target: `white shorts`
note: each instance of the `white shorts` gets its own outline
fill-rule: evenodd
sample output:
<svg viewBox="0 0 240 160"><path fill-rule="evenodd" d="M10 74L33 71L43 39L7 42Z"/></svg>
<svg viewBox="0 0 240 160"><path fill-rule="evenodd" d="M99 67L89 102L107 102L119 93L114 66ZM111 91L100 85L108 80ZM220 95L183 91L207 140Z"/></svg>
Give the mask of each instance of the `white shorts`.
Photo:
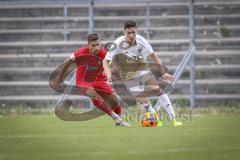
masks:
<svg viewBox="0 0 240 160"><path fill-rule="evenodd" d="M125 85L132 96L136 97L140 92L144 91L145 86L147 81L152 78L154 78L154 75L150 72L146 72L145 74L141 74L140 76L133 79L132 79L125 81L124 82Z"/></svg>

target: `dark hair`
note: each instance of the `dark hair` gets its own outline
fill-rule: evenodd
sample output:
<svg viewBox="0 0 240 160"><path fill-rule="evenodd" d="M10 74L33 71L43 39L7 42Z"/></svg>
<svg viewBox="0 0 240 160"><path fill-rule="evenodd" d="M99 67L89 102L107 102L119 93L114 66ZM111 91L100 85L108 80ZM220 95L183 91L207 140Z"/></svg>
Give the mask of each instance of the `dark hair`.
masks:
<svg viewBox="0 0 240 160"><path fill-rule="evenodd" d="M99 37L97 33L92 33L88 35L88 43L92 42L93 41L99 40Z"/></svg>
<svg viewBox="0 0 240 160"><path fill-rule="evenodd" d="M125 21L124 28L125 29L133 27L137 27L137 25L135 21L127 20L129 21Z"/></svg>

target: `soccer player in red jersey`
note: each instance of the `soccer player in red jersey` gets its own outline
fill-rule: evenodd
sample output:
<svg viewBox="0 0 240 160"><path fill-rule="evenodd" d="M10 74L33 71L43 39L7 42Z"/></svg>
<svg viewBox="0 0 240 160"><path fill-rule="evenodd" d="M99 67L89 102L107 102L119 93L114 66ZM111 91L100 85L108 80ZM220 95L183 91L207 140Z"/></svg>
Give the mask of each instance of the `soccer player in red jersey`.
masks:
<svg viewBox="0 0 240 160"><path fill-rule="evenodd" d="M121 108L118 101L117 97L113 94L113 90L107 82L107 77L105 72L110 72L106 66L106 60L104 60L106 53L105 49L101 45L98 34L93 33L88 36L88 45L78 49L70 56L70 58L65 61L58 76L56 78L53 83L58 87L64 80L64 75L67 71L70 65L75 64L77 69L76 70L76 84L80 91L80 93L85 95L91 98L94 105L113 118L117 126L129 126L129 124L123 120L120 116L121 112Z"/></svg>

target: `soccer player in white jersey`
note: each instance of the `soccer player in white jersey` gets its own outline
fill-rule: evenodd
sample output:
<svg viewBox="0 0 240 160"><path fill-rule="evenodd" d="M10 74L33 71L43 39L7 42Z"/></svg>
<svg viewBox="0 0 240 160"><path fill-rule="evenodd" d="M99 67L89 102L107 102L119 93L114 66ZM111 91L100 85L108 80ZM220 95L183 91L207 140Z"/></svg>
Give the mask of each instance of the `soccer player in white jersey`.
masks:
<svg viewBox="0 0 240 160"><path fill-rule="evenodd" d="M108 71L107 76L112 79L116 79L115 75L118 73L126 86L131 95L135 97L138 103L148 111L153 112L159 111L162 106L168 114L171 121L173 121L173 126L181 126L182 122L176 120L174 111L168 95L165 94L159 86L155 76L150 71L148 64L148 59L150 59L153 64L157 64L158 69L164 79L168 81L174 81L175 77L167 73L166 69L160 62L160 60L156 54L153 50L150 44L141 36L137 34L137 27L136 22L132 21L126 21L124 25L124 36L119 37L114 41L115 45L114 49L109 50L105 58L111 63L111 71ZM148 98L155 95L158 99L154 107L154 110ZM120 65L114 62L114 58L119 55L123 60ZM133 87L136 89L140 90L144 88L144 91L139 92L133 91ZM161 120L157 125L162 126Z"/></svg>

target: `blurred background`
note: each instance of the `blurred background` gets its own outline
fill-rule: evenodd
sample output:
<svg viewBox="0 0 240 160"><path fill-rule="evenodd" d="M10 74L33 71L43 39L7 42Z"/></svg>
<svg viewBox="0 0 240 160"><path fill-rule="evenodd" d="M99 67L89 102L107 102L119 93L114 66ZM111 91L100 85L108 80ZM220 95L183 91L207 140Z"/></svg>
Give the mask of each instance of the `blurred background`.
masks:
<svg viewBox="0 0 240 160"><path fill-rule="evenodd" d="M66 59L66 57L76 49L86 44L86 38L88 33L94 31L100 34L104 43L113 41L117 37L122 35L124 20L135 20L138 25L138 32L149 41L163 63L169 67L171 73L174 73L181 60L187 52L191 44L196 44L195 56L194 75L195 103L191 107L198 107L226 105L239 105L240 97L240 0L195 0L194 5L194 37L190 38L190 20L189 11L192 0L123 0L119 1L111 0L43 0L39 1L31 0L0 0L0 103L1 113L9 109L16 109L16 107L24 107L29 109L52 110L60 95L54 91L49 87L48 78L52 71ZM176 105L185 106L190 106L190 67L187 66L178 82L174 91L170 96ZM88 101L88 97L82 99Z"/></svg>

